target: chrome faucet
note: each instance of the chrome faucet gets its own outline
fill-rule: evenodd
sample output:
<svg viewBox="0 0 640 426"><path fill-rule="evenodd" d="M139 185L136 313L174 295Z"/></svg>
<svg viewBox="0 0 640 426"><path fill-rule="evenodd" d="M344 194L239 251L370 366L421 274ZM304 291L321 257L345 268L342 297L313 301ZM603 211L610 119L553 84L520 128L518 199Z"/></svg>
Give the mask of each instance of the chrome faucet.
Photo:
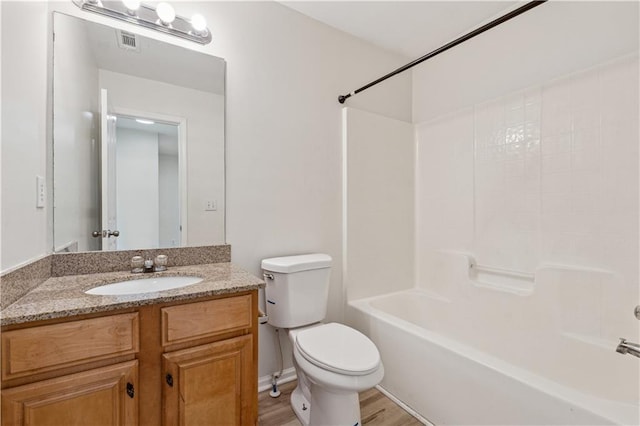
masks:
<svg viewBox="0 0 640 426"><path fill-rule="evenodd" d="M155 262L149 257L145 260L142 256L136 255L131 260L132 273L144 273L159 272L166 271L167 269L168 258L167 255L162 254L155 257Z"/></svg>
<svg viewBox="0 0 640 426"><path fill-rule="evenodd" d="M149 258L144 261L144 273L149 273L154 272L154 264L152 259Z"/></svg>
<svg viewBox="0 0 640 426"><path fill-rule="evenodd" d="M622 354L630 354L640 358L640 345L635 343L627 342L625 338L620 338L620 342L615 351Z"/></svg>

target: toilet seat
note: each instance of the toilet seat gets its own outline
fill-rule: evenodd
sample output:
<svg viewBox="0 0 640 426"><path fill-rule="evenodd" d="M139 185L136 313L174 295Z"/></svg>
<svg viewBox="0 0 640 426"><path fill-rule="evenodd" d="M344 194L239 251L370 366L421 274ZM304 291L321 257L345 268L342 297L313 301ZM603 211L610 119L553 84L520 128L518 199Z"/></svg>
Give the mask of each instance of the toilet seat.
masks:
<svg viewBox="0 0 640 426"><path fill-rule="evenodd" d="M380 356L376 346L368 337L356 330L338 323L330 323L300 331L296 336L295 344L300 354L309 362L323 369L344 375L357 376L367 375L377 370L380 365Z"/></svg>

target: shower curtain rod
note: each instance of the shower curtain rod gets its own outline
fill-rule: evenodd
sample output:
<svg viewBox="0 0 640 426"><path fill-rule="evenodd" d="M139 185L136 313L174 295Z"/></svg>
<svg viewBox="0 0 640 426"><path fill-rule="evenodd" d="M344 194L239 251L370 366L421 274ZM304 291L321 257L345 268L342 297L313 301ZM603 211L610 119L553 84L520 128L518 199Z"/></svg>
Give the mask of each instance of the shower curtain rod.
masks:
<svg viewBox="0 0 640 426"><path fill-rule="evenodd" d="M529 10L546 2L548 0L534 0L474 30L413 61L356 90L345 95L340 95L337 100L342 104L350 97L359 93L395 75L405 71L453 47L511 19Z"/></svg>

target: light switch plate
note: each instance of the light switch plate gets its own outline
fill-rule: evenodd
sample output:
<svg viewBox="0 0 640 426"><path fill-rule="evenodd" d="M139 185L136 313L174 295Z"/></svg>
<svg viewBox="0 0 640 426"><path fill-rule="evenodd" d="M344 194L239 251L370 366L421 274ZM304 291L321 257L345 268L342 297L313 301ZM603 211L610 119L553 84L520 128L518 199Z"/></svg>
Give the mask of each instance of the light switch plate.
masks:
<svg viewBox="0 0 640 426"><path fill-rule="evenodd" d="M216 211L217 209L217 202L214 200L207 200L205 203L205 211Z"/></svg>
<svg viewBox="0 0 640 426"><path fill-rule="evenodd" d="M36 208L44 208L46 204L46 187L45 178L42 176L36 176Z"/></svg>

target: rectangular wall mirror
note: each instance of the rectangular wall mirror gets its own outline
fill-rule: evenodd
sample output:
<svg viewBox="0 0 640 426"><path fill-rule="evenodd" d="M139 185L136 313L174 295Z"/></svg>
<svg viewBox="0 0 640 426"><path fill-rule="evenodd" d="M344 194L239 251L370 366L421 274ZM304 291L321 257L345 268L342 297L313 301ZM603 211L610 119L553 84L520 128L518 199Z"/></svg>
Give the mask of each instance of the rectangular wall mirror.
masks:
<svg viewBox="0 0 640 426"><path fill-rule="evenodd" d="M225 63L223 59L125 31L59 13L54 13L53 86L53 144L54 252L140 249L224 244L225 208L224 177Z"/></svg>

